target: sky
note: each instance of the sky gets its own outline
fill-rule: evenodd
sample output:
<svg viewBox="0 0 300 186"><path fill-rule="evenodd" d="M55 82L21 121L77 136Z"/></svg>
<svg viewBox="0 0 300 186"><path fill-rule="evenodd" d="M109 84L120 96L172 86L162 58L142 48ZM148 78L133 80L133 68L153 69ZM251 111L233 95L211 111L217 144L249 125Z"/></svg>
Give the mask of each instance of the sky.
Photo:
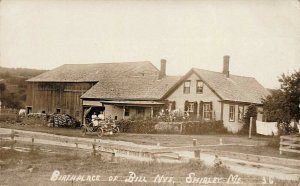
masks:
<svg viewBox="0 0 300 186"><path fill-rule="evenodd" d="M167 75L183 75L192 68L198 68L221 72L223 67L223 55L230 55L230 73L238 75L255 77L262 85L268 88L279 88L278 77L283 73L291 73L295 70L300 69L300 2L296 0L239 0L165 1L123 1L71 0L1 0L0 5L0 65L4 67L47 69L52 69L63 64L144 61L150 61L159 68L161 59L167 59Z"/></svg>

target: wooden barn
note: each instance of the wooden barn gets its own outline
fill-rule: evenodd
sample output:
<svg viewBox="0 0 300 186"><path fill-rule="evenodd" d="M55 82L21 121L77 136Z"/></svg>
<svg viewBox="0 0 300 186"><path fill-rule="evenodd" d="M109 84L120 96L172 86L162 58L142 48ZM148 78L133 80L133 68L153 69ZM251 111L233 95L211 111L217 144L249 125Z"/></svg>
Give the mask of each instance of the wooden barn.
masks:
<svg viewBox="0 0 300 186"><path fill-rule="evenodd" d="M151 62L136 62L114 63L84 64L66 64L28 80L28 85L26 105L27 114L32 112L37 113L62 113L70 115L81 121L83 120L83 111L91 107L98 107L97 113L105 110L105 114L115 119L121 119L127 116L133 117L135 116L142 117L153 116L154 109L163 105L163 103L159 102L164 93L179 80L180 77L166 76L166 60L161 60L161 70L158 70Z"/></svg>

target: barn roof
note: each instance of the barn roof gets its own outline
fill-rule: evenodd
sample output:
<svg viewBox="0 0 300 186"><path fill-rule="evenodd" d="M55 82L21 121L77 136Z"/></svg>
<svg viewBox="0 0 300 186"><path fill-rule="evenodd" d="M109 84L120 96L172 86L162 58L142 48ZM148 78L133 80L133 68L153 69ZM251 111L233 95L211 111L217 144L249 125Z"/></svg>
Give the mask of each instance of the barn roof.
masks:
<svg viewBox="0 0 300 186"><path fill-rule="evenodd" d="M108 63L86 64L66 64L47 72L41 74L26 81L33 82L97 82L105 79L114 77L114 78L126 76L141 75L149 75L158 74L158 70L151 62L146 61L142 62L134 62L112 63Z"/></svg>
<svg viewBox="0 0 300 186"><path fill-rule="evenodd" d="M80 98L89 98L109 100L157 100L161 99L164 94L180 79L180 76L167 76L158 81L157 75L153 76L133 76L122 78L115 78L107 79L100 81L96 84L84 94Z"/></svg>

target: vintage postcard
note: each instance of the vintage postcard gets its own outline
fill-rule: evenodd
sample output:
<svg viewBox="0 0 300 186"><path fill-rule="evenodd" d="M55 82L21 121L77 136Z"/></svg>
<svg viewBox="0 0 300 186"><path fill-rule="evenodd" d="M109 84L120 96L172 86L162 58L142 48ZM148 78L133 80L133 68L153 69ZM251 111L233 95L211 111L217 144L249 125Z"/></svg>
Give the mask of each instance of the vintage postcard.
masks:
<svg viewBox="0 0 300 186"><path fill-rule="evenodd" d="M149 1L79 0L0 0L0 186L29 185L110 185L114 186L133 185L167 186L210 185L277 185L300 186L300 0L174 0Z"/></svg>

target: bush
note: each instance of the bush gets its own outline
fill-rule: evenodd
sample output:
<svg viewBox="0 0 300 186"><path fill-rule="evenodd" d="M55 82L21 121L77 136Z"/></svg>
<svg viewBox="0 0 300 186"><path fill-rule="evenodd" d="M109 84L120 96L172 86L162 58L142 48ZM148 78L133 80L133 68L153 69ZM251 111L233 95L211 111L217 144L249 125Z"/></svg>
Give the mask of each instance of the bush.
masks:
<svg viewBox="0 0 300 186"><path fill-rule="evenodd" d="M165 125L166 130L162 130L163 126L158 126L158 122L154 120L138 120L134 121L128 120L121 120L116 122L116 124L120 126L119 127L121 132L138 133L150 134L151 133L179 133L177 132L179 131L169 127L175 127L170 124L166 123L166 127ZM219 120L221 121L195 121L183 122L182 125L182 134L223 134L228 133L226 128L224 127L223 122L224 121ZM162 124L164 123L159 123Z"/></svg>
<svg viewBox="0 0 300 186"><path fill-rule="evenodd" d="M180 133L180 129L181 129L182 122L158 122L155 126L156 133L171 134L176 134Z"/></svg>
<svg viewBox="0 0 300 186"><path fill-rule="evenodd" d="M183 134L207 134L212 133L223 134L228 133L227 129L224 127L222 119L218 121L201 121L187 122L183 123Z"/></svg>
<svg viewBox="0 0 300 186"><path fill-rule="evenodd" d="M8 113L1 113L0 116L0 121L16 121L17 119L17 115L16 114Z"/></svg>
<svg viewBox="0 0 300 186"><path fill-rule="evenodd" d="M268 148L269 147L278 148L280 147L280 136L276 136L272 137L267 143Z"/></svg>
<svg viewBox="0 0 300 186"><path fill-rule="evenodd" d="M119 124L120 129L122 132L137 133L144 133L146 134L151 133L156 133L155 126L157 123L157 122L150 120L138 120L134 121L128 120L121 120L116 123L118 126Z"/></svg>

